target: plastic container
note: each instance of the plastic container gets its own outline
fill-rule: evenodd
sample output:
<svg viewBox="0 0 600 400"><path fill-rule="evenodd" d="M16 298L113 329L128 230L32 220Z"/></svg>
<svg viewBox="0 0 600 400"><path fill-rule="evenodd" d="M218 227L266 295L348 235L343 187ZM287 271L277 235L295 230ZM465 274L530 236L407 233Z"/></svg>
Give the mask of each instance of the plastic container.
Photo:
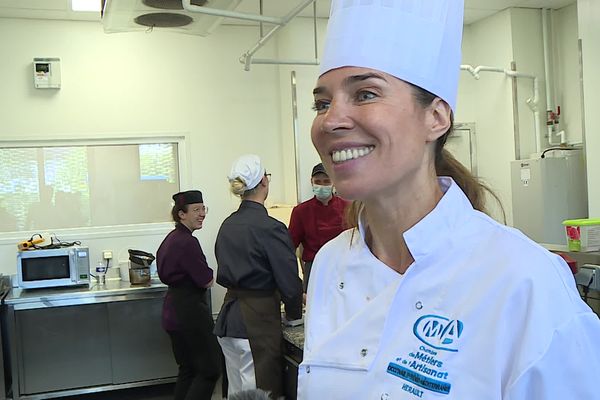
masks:
<svg viewBox="0 0 600 400"><path fill-rule="evenodd" d="M129 282L129 269L130 269L129 265L129 261L128 260L126 261L120 261L119 264L119 271L120 277L122 281Z"/></svg>
<svg viewBox="0 0 600 400"><path fill-rule="evenodd" d="M565 228L567 243L569 251L578 252L587 252L600 250L600 219L575 219L562 221Z"/></svg>

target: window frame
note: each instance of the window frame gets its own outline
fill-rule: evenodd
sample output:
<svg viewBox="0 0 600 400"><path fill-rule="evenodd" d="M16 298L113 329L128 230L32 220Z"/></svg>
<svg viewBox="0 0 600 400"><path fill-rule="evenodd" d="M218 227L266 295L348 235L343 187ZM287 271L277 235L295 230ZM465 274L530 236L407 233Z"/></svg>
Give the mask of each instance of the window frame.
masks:
<svg viewBox="0 0 600 400"><path fill-rule="evenodd" d="M69 147L99 145L131 145L165 143L176 143L178 150L179 188L190 187L190 167L189 163L191 159L189 152L189 132L179 132L167 133L159 132L157 133L125 134L114 134L104 137L97 135L64 136L51 138L46 137L31 137L0 139L0 148L63 147ZM172 229L173 222L123 224L118 225L52 229L49 233L53 233L60 237L77 237L77 239L92 239L117 237L134 235L139 236L149 236L163 233ZM28 238L39 231L24 231L0 232L0 245L10 244Z"/></svg>

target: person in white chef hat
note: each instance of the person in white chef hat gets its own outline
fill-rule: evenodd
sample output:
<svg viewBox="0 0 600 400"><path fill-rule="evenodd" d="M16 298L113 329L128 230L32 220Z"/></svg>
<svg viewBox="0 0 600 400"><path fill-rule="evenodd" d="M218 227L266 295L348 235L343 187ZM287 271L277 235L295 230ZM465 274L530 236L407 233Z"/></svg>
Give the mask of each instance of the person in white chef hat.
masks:
<svg viewBox="0 0 600 400"><path fill-rule="evenodd" d="M218 264L217 283L227 289L214 329L225 358L229 396L249 390L261 389L270 393L271 398L276 399L283 395L284 367L282 350L283 346L281 311L281 302L284 302L286 320L301 320L303 292L292 240L284 224L268 215L264 204L269 192L271 174L267 173L259 157L253 154L245 154L236 159L232 165L228 180L231 193L242 198L239 208L222 222L215 243L215 256Z"/></svg>
<svg viewBox="0 0 600 400"><path fill-rule="evenodd" d="M353 227L323 246L314 260L308 292L303 363L299 366L298 399L479 399L546 400L599 398L596 381L600 365L600 320L580 298L567 264L517 231L498 223L485 214L484 198L488 190L443 148L452 128L459 71L464 1L458 0L333 0L326 43L314 97L316 114L311 131L313 142L341 197L354 201Z"/></svg>

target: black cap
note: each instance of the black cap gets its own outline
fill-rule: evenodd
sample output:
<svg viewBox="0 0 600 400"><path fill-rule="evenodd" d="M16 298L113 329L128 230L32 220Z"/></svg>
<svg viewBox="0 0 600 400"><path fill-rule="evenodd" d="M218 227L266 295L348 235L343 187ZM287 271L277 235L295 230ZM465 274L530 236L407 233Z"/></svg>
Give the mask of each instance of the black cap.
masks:
<svg viewBox="0 0 600 400"><path fill-rule="evenodd" d="M180 192L173 195L172 198L178 206L187 205L185 204L203 203L203 199L202 194L199 190L190 190L188 191Z"/></svg>
<svg viewBox="0 0 600 400"><path fill-rule="evenodd" d="M320 164L315 165L312 170L311 178L315 175L319 173L323 173L327 175L328 175L322 163L318 163Z"/></svg>

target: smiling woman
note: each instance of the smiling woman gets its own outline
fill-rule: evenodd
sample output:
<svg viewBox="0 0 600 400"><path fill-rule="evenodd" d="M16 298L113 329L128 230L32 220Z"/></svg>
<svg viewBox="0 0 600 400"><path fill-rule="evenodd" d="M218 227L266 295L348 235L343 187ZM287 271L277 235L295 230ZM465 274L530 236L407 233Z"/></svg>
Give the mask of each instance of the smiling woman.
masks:
<svg viewBox="0 0 600 400"><path fill-rule="evenodd" d="M311 131L312 140L339 194L360 204L352 222L355 228L343 232L320 249L315 258L308 289L304 357L299 369L299 399L328 398L378 399L407 398L407 392L419 398L537 400L596 398L594 371L600 368L600 349L595 339L600 333L600 320L580 298L571 272L562 259L483 213L485 187L443 148L452 130L460 63L463 5L459 0L414 1L410 0L353 2L333 0L321 70L314 93L316 114ZM580 368L578 359L586 359L586 368Z"/></svg>

